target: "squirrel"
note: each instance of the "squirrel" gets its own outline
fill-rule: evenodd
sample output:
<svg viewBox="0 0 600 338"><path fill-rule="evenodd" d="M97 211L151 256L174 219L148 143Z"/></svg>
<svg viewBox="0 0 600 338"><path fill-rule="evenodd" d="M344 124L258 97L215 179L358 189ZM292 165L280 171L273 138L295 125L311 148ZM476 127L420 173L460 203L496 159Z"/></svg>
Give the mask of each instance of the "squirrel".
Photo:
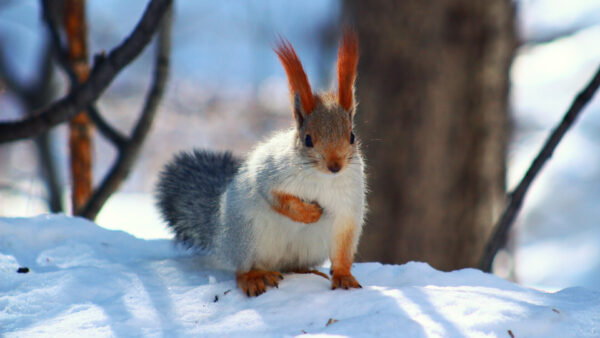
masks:
<svg viewBox="0 0 600 338"><path fill-rule="evenodd" d="M353 120L357 106L354 93L358 55L358 38L352 30L345 30L338 49L337 72L338 85L337 92L313 93L299 58L289 42L281 36L274 49L287 75L295 124L293 128L278 133L258 145L243 160L227 152L213 152L202 150L178 154L168 163L160 174L157 186L157 205L164 219L173 230L177 241L189 247L198 249L212 257L223 266L235 270L238 287L249 296L257 296L265 292L268 286L277 287L285 272L314 273L329 278L326 274L314 269L330 257L331 288L362 288L350 271L361 231L366 210L366 188L363 158L359 149L359 141L353 131Z"/></svg>

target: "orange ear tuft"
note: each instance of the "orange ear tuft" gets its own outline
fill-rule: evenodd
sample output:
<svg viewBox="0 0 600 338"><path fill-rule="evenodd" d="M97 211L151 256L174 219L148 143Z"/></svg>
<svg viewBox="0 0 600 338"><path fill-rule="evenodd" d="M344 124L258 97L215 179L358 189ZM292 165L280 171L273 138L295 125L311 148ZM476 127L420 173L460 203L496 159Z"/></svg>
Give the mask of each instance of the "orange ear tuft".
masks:
<svg viewBox="0 0 600 338"><path fill-rule="evenodd" d="M277 44L276 48L274 49L286 72L292 97L297 93L299 93L301 99L302 107L307 115L311 113L315 106L315 99L311 90L308 80L301 63L294 50L291 44L283 38L280 38L280 40Z"/></svg>
<svg viewBox="0 0 600 338"><path fill-rule="evenodd" d="M338 103L345 109L349 111L353 104L354 84L356 76L356 71L358 60L358 38L355 32L347 28L344 32L343 37L338 50Z"/></svg>

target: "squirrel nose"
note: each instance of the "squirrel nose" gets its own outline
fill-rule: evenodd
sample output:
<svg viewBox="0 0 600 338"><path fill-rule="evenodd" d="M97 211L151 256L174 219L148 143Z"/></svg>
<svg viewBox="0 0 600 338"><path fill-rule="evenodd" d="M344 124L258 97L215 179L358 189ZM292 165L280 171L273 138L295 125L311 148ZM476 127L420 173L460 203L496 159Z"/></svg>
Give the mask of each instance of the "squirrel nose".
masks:
<svg viewBox="0 0 600 338"><path fill-rule="evenodd" d="M332 164L328 165L328 168L332 173L336 173L340 171L341 170L341 166L337 163Z"/></svg>

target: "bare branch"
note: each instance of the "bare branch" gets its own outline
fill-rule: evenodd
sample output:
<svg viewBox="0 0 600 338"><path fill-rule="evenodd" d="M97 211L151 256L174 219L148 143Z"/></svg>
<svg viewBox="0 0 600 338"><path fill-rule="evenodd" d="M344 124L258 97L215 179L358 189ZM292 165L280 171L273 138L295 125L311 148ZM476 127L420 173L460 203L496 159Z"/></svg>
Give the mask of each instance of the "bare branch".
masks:
<svg viewBox="0 0 600 338"><path fill-rule="evenodd" d="M62 185L59 176L56 162L52 155L53 151L51 146L52 140L50 132L45 132L36 138L36 144L39 152L38 157L42 167L42 176L48 191L48 196L47 200L49 209L53 213L59 213L64 211L64 208L62 204Z"/></svg>
<svg viewBox="0 0 600 338"><path fill-rule="evenodd" d="M80 83L74 70L68 61L68 57L60 37L58 26L58 20L57 15L60 13L59 2L55 0L42 0L43 14L46 25L50 33L54 54L61 68L68 76L71 88L77 87ZM87 108L88 114L102 135L114 144L117 148L121 148L126 143L126 137L122 135L119 131L112 127L101 115L95 105L92 102Z"/></svg>
<svg viewBox="0 0 600 338"><path fill-rule="evenodd" d="M120 148L118 158L107 175L105 177L79 215L90 219L94 219L110 195L117 190L121 183L125 179L136 160L144 140L150 129L154 118L156 114L158 106L163 95L169 72L171 27L172 23L172 8L165 15L161 24L161 29L158 36L154 75L153 81L150 89L146 97L145 103L140 117L132 133L131 137L124 146Z"/></svg>
<svg viewBox="0 0 600 338"><path fill-rule="evenodd" d="M12 72L4 53L0 51L0 76L10 91L15 95L24 111L28 114L49 104L55 96L54 88L52 84L54 76L53 64L51 54L52 45L49 41L45 41L40 57L36 73L39 75L33 83L26 85ZM50 133L42 133L34 138L36 148L38 157L40 173L47 190L47 200L48 206L51 212L61 212L64 210L62 204L62 185L58 173L56 161L52 155L52 138Z"/></svg>
<svg viewBox="0 0 600 338"><path fill-rule="evenodd" d="M135 160L140 147L149 129L162 94L168 73L168 56L170 48L170 18L164 17L161 27L158 44L156 71L155 78L140 118L130 139L124 136L107 122L98 111L93 103L88 105L88 113L102 134L106 137L118 148L119 154L117 159L111 170L87 202L80 210L76 210L76 214L85 215L89 218L94 218L107 199L118 187L129 171ZM69 76L72 86L76 86L78 81L76 74L66 55L60 39L52 6L54 2L50 0L43 0L46 23L52 33L57 57L61 66Z"/></svg>
<svg viewBox="0 0 600 338"><path fill-rule="evenodd" d="M56 102L39 114L19 121L0 123L0 143L4 143L34 136L55 126L69 119L88 106L91 102L95 101L108 86L119 72L134 59L138 56L151 39L159 24L160 20L165 12L172 5L172 0L152 0L146 9L143 16L130 36L106 56L100 55L95 58L94 66L87 81L80 86L73 88L69 94Z"/></svg>
<svg viewBox="0 0 600 338"><path fill-rule="evenodd" d="M53 155L52 142L52 133L48 131L41 134L34 139L38 150L38 157L41 167L42 175L48 194L47 200L50 211L54 213L64 212L62 200L62 184L58 170L56 160ZM53 64L51 54L52 46L50 42L46 42L42 56L41 65L38 67L40 75L39 79L32 87L29 92L29 97L24 97L27 101L24 105L28 113L44 107L51 102L56 96L55 87L53 86L54 72Z"/></svg>
<svg viewBox="0 0 600 338"><path fill-rule="evenodd" d="M531 184L546 162L552 155L559 142L574 122L582 110L591 99L600 85L600 67L593 78L581 92L577 95L560 123L553 131L516 188L509 195L509 202L494 229L494 232L488 243L480 264L480 267L483 271L490 272L495 255L506 244L508 233L522 205L523 200Z"/></svg>
<svg viewBox="0 0 600 338"><path fill-rule="evenodd" d="M76 87L79 83L76 73L71 67L69 63L67 54L60 37L59 28L59 20L58 16L62 11L63 1L49 0L41 0L44 21L49 32L55 58L61 68L68 76L71 87L72 88Z"/></svg>
<svg viewBox="0 0 600 338"><path fill-rule="evenodd" d="M102 116L94 104L89 104L87 110L88 114L92 120L95 125L101 133L106 138L113 143L114 146L120 149L125 145L127 141L127 137L117 130L110 125Z"/></svg>

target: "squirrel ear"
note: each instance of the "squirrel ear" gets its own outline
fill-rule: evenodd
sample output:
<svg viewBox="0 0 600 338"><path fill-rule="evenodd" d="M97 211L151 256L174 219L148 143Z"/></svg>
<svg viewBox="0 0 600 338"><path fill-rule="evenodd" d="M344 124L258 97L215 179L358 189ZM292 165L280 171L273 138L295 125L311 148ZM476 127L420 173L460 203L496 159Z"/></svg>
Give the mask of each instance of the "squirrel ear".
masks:
<svg viewBox="0 0 600 338"><path fill-rule="evenodd" d="M300 128L303 124L305 116L301 102L301 98L299 92L296 92L294 95L293 111L295 119L297 123L297 127Z"/></svg>
<svg viewBox="0 0 600 338"><path fill-rule="evenodd" d="M338 102L342 107L353 115L354 105L354 85L358 60L358 38L355 32L347 28L344 32L338 51L338 61L337 65L338 77Z"/></svg>
<svg viewBox="0 0 600 338"><path fill-rule="evenodd" d="M278 56L285 70L288 80L291 97L295 100L294 95L299 94L304 114L308 115L312 112L315 106L315 99L310 86L308 80L301 63L292 46L288 41L281 37L274 50Z"/></svg>

